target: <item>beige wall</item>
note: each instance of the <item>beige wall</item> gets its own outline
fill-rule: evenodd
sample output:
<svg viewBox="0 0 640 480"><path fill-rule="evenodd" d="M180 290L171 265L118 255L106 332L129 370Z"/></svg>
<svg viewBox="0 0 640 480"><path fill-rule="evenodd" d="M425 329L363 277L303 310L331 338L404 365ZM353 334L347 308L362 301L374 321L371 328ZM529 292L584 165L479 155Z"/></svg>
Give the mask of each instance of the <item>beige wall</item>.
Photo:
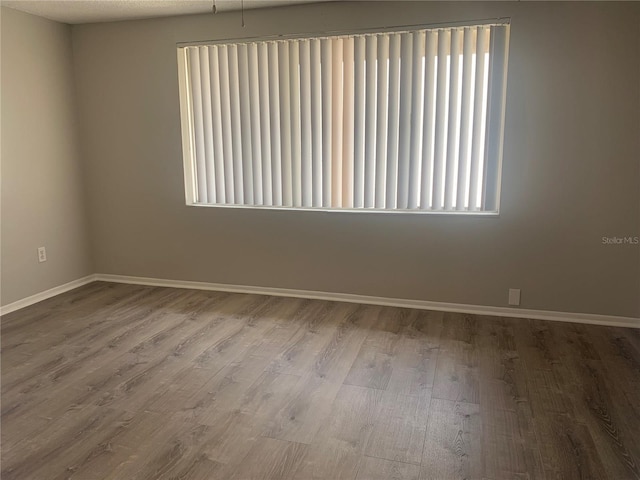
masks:
<svg viewBox="0 0 640 480"><path fill-rule="evenodd" d="M471 3L407 2L329 4L245 12L246 28L241 27L238 13L78 26L73 28L74 57L79 97L95 264L97 272L175 279L338 292L485 305L506 306L508 287L522 288L522 308L630 316L640 316L640 246L603 246L601 237L640 235L640 28L640 3L524 2ZM175 42L488 18L512 16L510 65L507 102L501 213L499 218L267 211L187 207L184 200Z"/></svg>
<svg viewBox="0 0 640 480"><path fill-rule="evenodd" d="M1 301L4 305L93 273L89 253L80 158L78 151L77 130L70 27L2 7L1 12L1 150ZM47 247L48 262L38 263L37 250L39 246Z"/></svg>

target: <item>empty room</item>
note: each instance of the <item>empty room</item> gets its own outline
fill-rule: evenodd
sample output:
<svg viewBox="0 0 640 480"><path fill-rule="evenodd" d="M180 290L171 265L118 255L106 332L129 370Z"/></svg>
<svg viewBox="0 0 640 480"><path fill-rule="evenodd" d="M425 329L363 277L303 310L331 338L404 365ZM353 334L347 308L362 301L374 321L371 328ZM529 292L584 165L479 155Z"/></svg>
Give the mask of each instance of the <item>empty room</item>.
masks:
<svg viewBox="0 0 640 480"><path fill-rule="evenodd" d="M281 480L640 479L640 2L249 0L0 0L1 203L0 208L1 480L266 479Z"/></svg>

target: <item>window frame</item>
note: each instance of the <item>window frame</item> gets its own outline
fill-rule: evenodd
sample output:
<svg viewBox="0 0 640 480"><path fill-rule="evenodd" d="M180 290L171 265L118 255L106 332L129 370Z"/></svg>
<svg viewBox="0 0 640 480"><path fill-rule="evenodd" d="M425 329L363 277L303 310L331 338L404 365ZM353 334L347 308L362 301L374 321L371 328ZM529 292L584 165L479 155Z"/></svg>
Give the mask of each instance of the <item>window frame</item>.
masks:
<svg viewBox="0 0 640 480"><path fill-rule="evenodd" d="M424 24L398 25L387 27L318 32L230 38L176 43L178 72L183 168L186 206L242 209L311 212L390 214L475 216L480 217L498 217L500 213L506 106L509 45L510 31L506 35L506 43L504 52L504 74L500 82L489 82L487 94L487 110L492 108L490 104L492 94L499 94L501 107L499 131L486 136L484 173L488 170L490 161L496 174L484 176L485 180L495 182L495 196L492 209L468 210L403 209L366 207L325 207L231 204L209 203L197 202L197 186L195 170L195 138L192 121L193 115L187 68L187 47L305 39L313 39L340 36L393 33L399 33L417 30L441 29L471 26L480 26L503 25L510 27L511 17L501 17L488 19ZM491 116L487 114L486 130L489 132ZM490 148L495 150L493 161L489 153ZM490 136L496 145L489 145ZM488 67L490 77L492 58ZM495 42L492 35L491 42Z"/></svg>

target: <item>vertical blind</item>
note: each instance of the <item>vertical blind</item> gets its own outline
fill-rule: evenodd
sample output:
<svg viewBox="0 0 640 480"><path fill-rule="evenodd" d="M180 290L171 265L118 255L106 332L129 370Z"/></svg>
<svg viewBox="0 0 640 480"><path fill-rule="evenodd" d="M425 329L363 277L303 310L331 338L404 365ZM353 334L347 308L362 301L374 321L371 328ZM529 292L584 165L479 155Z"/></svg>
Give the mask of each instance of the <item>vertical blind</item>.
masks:
<svg viewBox="0 0 640 480"><path fill-rule="evenodd" d="M404 211L494 211L498 210L509 26L500 24L307 38L186 46L178 49L186 194L190 204Z"/></svg>

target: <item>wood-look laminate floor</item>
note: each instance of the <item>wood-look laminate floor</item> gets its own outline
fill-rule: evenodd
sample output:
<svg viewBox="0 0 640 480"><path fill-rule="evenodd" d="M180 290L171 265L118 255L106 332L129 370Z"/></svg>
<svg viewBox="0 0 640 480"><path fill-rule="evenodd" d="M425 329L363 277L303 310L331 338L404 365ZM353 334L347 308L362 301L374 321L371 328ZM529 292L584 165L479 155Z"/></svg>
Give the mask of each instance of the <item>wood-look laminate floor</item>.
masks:
<svg viewBox="0 0 640 480"><path fill-rule="evenodd" d="M640 479L640 330L456 314L309 300L111 284L98 282L2 317L2 480L19 479L375 479Z"/></svg>

